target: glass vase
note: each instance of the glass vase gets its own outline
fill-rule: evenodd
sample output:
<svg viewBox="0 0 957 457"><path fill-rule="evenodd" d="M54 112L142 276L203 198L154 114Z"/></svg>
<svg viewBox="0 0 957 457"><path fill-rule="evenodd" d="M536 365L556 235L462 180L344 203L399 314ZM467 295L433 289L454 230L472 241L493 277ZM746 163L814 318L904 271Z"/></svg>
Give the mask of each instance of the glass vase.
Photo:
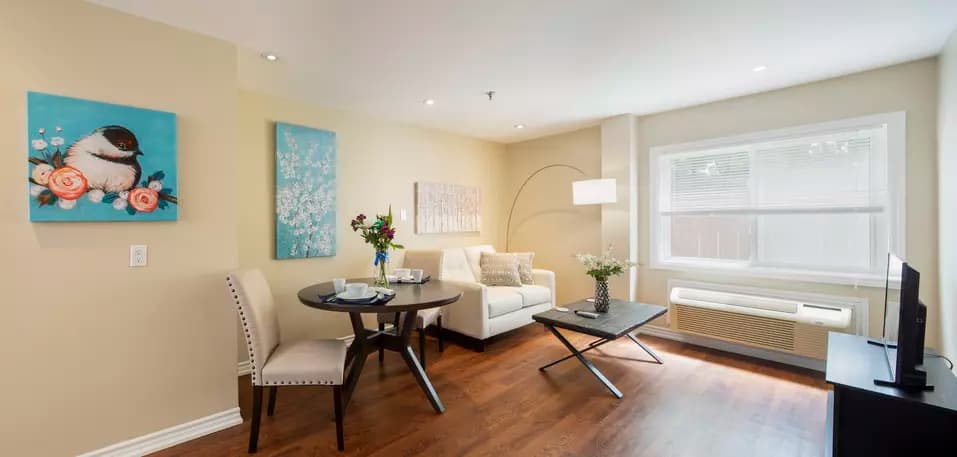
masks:
<svg viewBox="0 0 957 457"><path fill-rule="evenodd" d="M388 288L390 284L388 278L388 263L389 265L388 254L386 251L377 251L374 260L374 286L379 287Z"/></svg>
<svg viewBox="0 0 957 457"><path fill-rule="evenodd" d="M594 303L595 311L601 313L607 313L609 308L610 303L609 290L607 280L596 280Z"/></svg>

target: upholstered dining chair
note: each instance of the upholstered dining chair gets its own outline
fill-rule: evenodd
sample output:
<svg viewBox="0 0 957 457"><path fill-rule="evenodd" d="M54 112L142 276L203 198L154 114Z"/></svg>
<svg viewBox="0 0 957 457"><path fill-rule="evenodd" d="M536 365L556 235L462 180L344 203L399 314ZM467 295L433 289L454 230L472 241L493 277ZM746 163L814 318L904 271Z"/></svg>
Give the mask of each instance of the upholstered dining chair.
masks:
<svg viewBox="0 0 957 457"><path fill-rule="evenodd" d="M441 250L413 250L404 250L403 268L422 269L425 276L430 276L434 279L439 279L438 275L442 270L443 255ZM419 348L419 358L422 368L426 368L426 359L425 344L426 328L431 325L435 325L437 329L439 353L444 351L441 308L432 308L418 311L416 322L416 328L418 332ZM381 313L377 315L379 331L384 331L386 324L393 323L393 328L397 328L401 318L400 313ZM379 348L379 362L384 361L384 350Z"/></svg>
<svg viewBox="0 0 957 457"><path fill-rule="evenodd" d="M344 342L337 340L306 340L294 342L281 342L277 314L270 288L264 276L259 270L251 269L230 273L226 279L227 293L231 304L235 306L238 312L247 346L251 371L252 393L252 413L248 452L254 454L257 450L262 405L263 389L269 387L268 416L274 415L278 387L311 385L332 387L338 450L344 450L342 388L347 348Z"/></svg>

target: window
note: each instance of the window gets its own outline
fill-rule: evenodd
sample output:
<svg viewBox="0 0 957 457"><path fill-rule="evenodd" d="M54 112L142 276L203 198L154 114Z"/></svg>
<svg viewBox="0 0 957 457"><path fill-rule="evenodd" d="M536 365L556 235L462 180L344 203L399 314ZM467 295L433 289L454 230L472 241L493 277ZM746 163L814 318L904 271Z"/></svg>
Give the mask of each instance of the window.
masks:
<svg viewBox="0 0 957 457"><path fill-rule="evenodd" d="M859 284L877 284L883 275L888 251L902 253L903 226L904 113L893 113L682 145L651 148L651 251L653 268L715 269L757 276Z"/></svg>

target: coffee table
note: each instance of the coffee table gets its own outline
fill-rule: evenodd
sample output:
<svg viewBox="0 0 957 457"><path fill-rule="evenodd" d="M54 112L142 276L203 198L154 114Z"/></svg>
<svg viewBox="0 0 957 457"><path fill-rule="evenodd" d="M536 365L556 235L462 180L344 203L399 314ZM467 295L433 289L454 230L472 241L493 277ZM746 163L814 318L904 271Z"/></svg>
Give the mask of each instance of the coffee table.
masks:
<svg viewBox="0 0 957 457"><path fill-rule="evenodd" d="M649 348L631 333L643 325L664 314L668 309L662 306L612 299L607 313L600 314L596 320L574 314L574 310L595 311L592 303L584 300L564 306L570 310L565 312L554 309L533 315L534 320L543 324L572 354L539 368L542 372L550 367L573 357L580 361L615 397L620 399L624 395L582 354L624 336L629 338L653 358L657 364L663 364L662 360ZM599 337L582 350L578 350L559 332L558 328Z"/></svg>

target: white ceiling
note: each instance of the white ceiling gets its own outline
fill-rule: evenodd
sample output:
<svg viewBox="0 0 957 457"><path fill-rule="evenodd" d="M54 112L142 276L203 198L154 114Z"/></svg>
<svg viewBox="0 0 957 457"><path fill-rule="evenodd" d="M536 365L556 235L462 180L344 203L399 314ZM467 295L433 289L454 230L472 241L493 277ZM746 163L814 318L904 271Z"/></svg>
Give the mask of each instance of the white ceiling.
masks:
<svg viewBox="0 0 957 457"><path fill-rule="evenodd" d="M92 0L99 4L236 43L241 47L239 78L244 87L328 106L503 142L512 142L596 123L599 119L623 113L645 114L788 86L935 55L957 25L957 1L947 0L318 0ZM282 59L272 64L258 57L263 50L275 51ZM491 104L482 93L489 89L498 92ZM438 101L431 107L421 102L428 97ZM752 72L758 65L767 65L766 72ZM513 129L516 123L528 124L526 129Z"/></svg>

